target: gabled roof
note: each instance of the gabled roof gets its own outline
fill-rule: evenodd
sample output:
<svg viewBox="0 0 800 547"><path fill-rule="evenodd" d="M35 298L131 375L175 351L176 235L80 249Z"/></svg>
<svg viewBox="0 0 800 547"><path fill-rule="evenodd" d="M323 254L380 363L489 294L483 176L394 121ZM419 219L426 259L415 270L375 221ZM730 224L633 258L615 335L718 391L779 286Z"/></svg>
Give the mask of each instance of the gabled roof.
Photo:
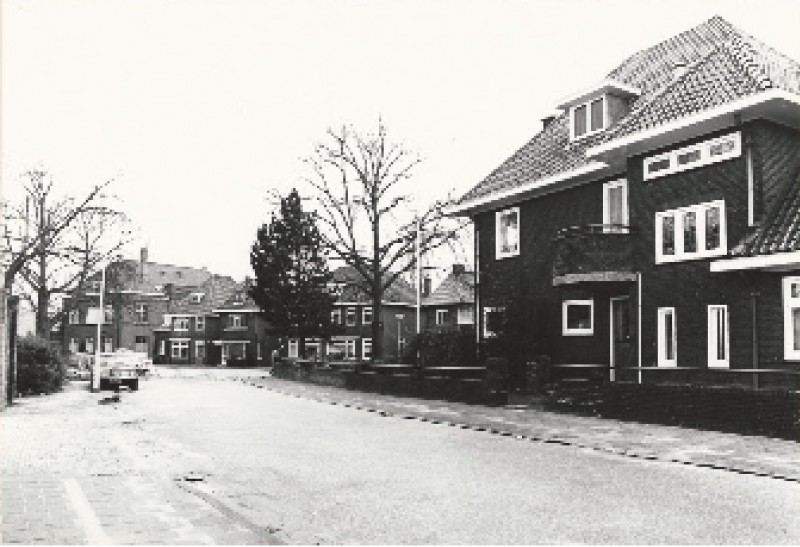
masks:
<svg viewBox="0 0 800 547"><path fill-rule="evenodd" d="M261 310L249 294L250 281L246 279L244 283L236 284L219 306L215 306L214 311L228 311L257 312Z"/></svg>
<svg viewBox="0 0 800 547"><path fill-rule="evenodd" d="M180 314L201 315L210 313L215 309L220 307L232 296L239 286L233 279L227 276L213 275L206 282L201 285L193 287L186 287L173 306L172 313ZM198 301L192 296L196 294L203 294L202 298Z"/></svg>
<svg viewBox="0 0 800 547"><path fill-rule="evenodd" d="M338 285L340 291L337 298L338 302L370 303L371 299L366 282L356 269L350 266L342 266L332 272L333 282ZM413 287L402 279L398 277L384 293L382 301L393 303L411 303L416 301L416 293Z"/></svg>
<svg viewBox="0 0 800 547"><path fill-rule="evenodd" d="M107 283L114 281L119 285L114 289L148 293L163 292L166 285L171 285L175 288L182 288L195 287L203 284L209 280L212 274L208 270L203 269L150 262L141 262L130 259L124 259L113 262L107 269ZM89 281L99 281L101 274L98 272L89 277Z"/></svg>
<svg viewBox="0 0 800 547"><path fill-rule="evenodd" d="M582 181L576 177L599 173L606 165L587 156L587 151L600 145L702 111L771 89L779 89L792 94L800 94L800 66L794 61L742 32L720 17L714 17L704 23L633 55L609 73L605 79L634 88L640 92L639 96L631 99L629 114L604 131L573 142L569 138L569 110L565 111L461 198L454 208L455 213L496 206L500 199L509 200L520 193L534 192L545 186L570 180ZM677 64L686 65L686 72L676 79L674 71Z"/></svg>
<svg viewBox="0 0 800 547"><path fill-rule="evenodd" d="M783 200L779 200L773 210L768 212L760 225L745 236L733 249L730 254L737 257L753 257L785 252L800 251L800 175L787 187Z"/></svg>
<svg viewBox="0 0 800 547"><path fill-rule="evenodd" d="M451 271L434 292L422 301L423 306L438 306L468 303L474 303L474 275L473 271L460 270L456 271Z"/></svg>

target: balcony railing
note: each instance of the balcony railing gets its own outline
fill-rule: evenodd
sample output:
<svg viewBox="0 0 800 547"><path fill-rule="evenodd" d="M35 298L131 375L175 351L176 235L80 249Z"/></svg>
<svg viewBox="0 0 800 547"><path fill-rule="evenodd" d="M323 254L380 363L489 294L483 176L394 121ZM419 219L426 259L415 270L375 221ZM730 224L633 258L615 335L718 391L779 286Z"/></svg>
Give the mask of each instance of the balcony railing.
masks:
<svg viewBox="0 0 800 547"><path fill-rule="evenodd" d="M591 281L631 281L635 279L634 273L633 246L631 236L632 229L627 226L603 224L592 224L565 228L559 231L554 240L553 285L561 285Z"/></svg>

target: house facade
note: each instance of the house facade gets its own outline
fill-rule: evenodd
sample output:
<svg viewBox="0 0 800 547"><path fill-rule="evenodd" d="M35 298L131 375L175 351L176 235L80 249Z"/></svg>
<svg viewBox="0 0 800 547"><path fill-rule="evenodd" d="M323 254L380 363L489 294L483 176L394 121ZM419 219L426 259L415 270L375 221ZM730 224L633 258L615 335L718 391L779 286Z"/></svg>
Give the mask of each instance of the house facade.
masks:
<svg viewBox="0 0 800 547"><path fill-rule="evenodd" d="M475 325L474 272L469 270L462 264L455 264L445 279L438 285L436 289L422 299L421 324L421 331L472 331Z"/></svg>
<svg viewBox="0 0 800 547"><path fill-rule="evenodd" d="M360 275L353 267L343 266L333 271L333 282L337 297L331 313L332 333L328 341L311 337L305 340L305 355L300 355L300 339L289 338L282 353L290 359L368 360L372 358L373 337L372 332L373 321L380 320L384 358L392 360L401 360L405 348L416 332L415 290L399 277L385 292L380 317L375 317L371 300Z"/></svg>
<svg viewBox="0 0 800 547"><path fill-rule="evenodd" d="M559 114L544 120L544 129L468 193L454 207L453 214L471 216L476 231L476 332L482 342L498 336L503 316L521 317L539 352L550 355L560 376L597 377L611 381L711 383L797 388L800 359L800 245L798 234L798 177L800 173L800 70L798 64L717 17L630 57L598 84L562 100Z"/></svg>

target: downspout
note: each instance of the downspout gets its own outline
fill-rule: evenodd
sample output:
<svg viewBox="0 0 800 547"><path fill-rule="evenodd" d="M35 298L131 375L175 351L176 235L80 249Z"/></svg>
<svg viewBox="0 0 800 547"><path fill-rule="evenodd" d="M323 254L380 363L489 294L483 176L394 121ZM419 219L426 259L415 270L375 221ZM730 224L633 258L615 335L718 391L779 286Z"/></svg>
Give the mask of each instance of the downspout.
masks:
<svg viewBox="0 0 800 547"><path fill-rule="evenodd" d="M752 309L752 368L755 370L759 368L759 347L758 310L758 298L759 294L756 292L751 293ZM757 372L753 374L753 389L756 390L760 388L759 375Z"/></svg>
<svg viewBox="0 0 800 547"><path fill-rule="evenodd" d="M638 376L638 384L642 384L642 279L641 272L637 272L637 341L637 346L638 364L637 368Z"/></svg>
<svg viewBox="0 0 800 547"><path fill-rule="evenodd" d="M474 308L476 347L476 358L480 360L480 335L482 327L482 316L480 313L480 260L479 228L477 219L473 216L474 232L474 262Z"/></svg>

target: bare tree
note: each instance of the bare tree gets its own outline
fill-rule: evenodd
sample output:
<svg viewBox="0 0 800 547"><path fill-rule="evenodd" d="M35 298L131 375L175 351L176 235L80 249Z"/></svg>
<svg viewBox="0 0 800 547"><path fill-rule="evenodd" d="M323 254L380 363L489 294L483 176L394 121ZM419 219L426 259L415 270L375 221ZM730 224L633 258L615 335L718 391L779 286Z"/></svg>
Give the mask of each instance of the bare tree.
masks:
<svg viewBox="0 0 800 547"><path fill-rule="evenodd" d="M62 296L84 285L89 274L101 263L117 255L132 239L126 215L112 205L113 199L104 193L113 180L96 185L82 198L56 196L51 176L42 171L29 171L24 174L24 201L5 207L5 221L11 229L6 228L6 238L11 254L10 263L5 273L4 285L8 293L16 286L23 298L29 301L36 315L36 332L38 336L48 337L51 325L65 310L55 311L52 305L54 297Z"/></svg>
<svg viewBox="0 0 800 547"><path fill-rule="evenodd" d="M450 200L436 201L412 213L411 190L407 184L421 159L400 145L389 141L384 123L380 122L375 134L362 134L345 125L338 131L328 130L326 142L317 145L313 155L305 160L312 173L305 180L313 188L317 214L325 245L332 255L354 268L364 280L364 290L371 296L374 321L372 325L373 359L382 357L381 303L384 293L400 276L414 268L418 255L440 248L457 240L459 232L465 223L445 216L444 212Z"/></svg>

